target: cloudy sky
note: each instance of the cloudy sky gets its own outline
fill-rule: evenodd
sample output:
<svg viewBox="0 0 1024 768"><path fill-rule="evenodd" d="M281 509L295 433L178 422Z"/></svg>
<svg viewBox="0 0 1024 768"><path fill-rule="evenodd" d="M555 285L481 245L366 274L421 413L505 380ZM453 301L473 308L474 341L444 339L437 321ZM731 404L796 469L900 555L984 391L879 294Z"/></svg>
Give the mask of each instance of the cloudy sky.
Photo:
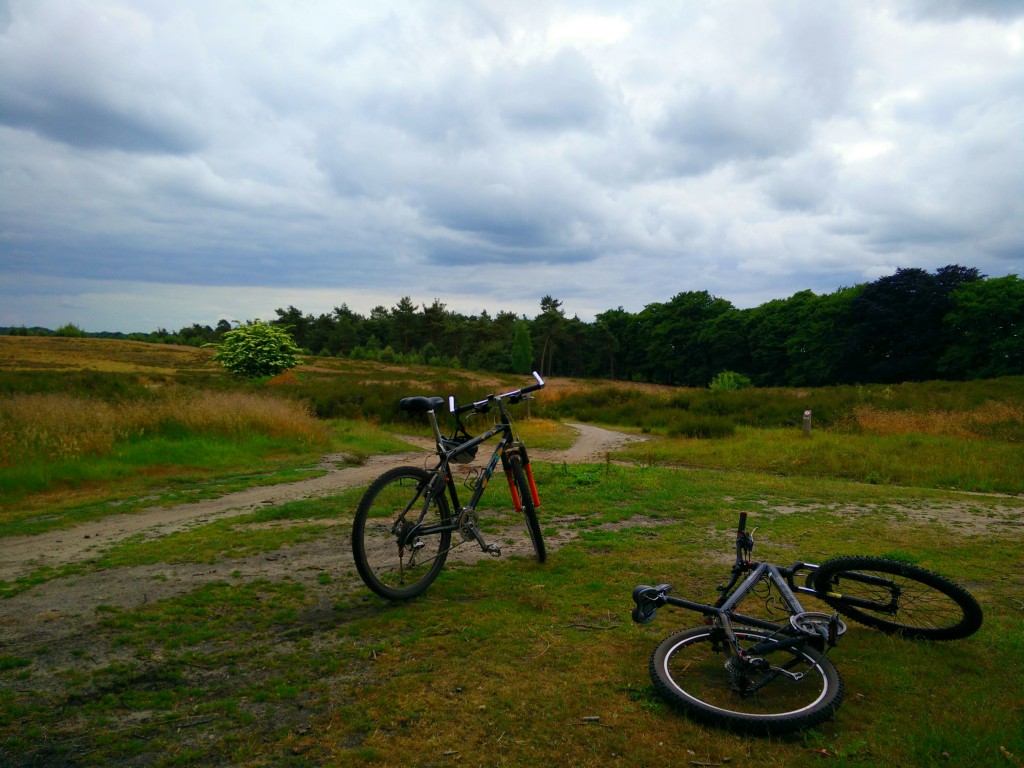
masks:
<svg viewBox="0 0 1024 768"><path fill-rule="evenodd" d="M417 305L439 299L460 313L507 310L534 316L545 293L585 320L619 305L632 312L686 290L706 290L745 308L806 289L824 293L910 267L973 266L992 277L1024 272L1024 1L1010 0L667 0L663 2L516 0L350 0L0 0L0 325L78 325L87 330L151 330L263 317L290 304L317 315L343 303L362 313L409 295Z"/></svg>

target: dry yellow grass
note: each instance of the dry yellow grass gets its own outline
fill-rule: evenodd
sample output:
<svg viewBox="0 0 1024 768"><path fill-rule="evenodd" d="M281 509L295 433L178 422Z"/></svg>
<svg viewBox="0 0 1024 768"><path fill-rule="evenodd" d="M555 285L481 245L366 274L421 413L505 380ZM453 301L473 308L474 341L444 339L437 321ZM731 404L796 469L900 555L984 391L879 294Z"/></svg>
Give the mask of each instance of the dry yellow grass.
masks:
<svg viewBox="0 0 1024 768"><path fill-rule="evenodd" d="M220 366L210 361L213 350L185 346L156 344L115 339L0 336L0 368L8 370L31 371L89 370L118 373L138 373L164 376L199 370L221 371Z"/></svg>
<svg viewBox="0 0 1024 768"><path fill-rule="evenodd" d="M614 386L618 390L668 396L679 393L683 388L666 385L638 382L625 381L585 380L570 378L552 377L546 380L546 387L541 396L547 401L554 402L576 394L594 392L595 386L608 385Z"/></svg>
<svg viewBox="0 0 1024 768"><path fill-rule="evenodd" d="M971 411L937 411L920 412L903 410L897 411L880 409L869 405L858 406L854 410L854 420L861 431L877 435L895 435L918 434L968 439L981 436L985 428L998 424L1024 424L1024 409L1017 405L990 401Z"/></svg>
<svg viewBox="0 0 1024 768"><path fill-rule="evenodd" d="M182 392L147 401L131 400L115 404L64 394L23 394L0 398L0 465L8 465L27 457L45 456L56 459L108 453L118 441L159 433L173 427L189 432L239 436L253 432L275 437L286 436L298 437L311 443L325 439L325 427L315 419L304 404L293 401L239 392Z"/></svg>

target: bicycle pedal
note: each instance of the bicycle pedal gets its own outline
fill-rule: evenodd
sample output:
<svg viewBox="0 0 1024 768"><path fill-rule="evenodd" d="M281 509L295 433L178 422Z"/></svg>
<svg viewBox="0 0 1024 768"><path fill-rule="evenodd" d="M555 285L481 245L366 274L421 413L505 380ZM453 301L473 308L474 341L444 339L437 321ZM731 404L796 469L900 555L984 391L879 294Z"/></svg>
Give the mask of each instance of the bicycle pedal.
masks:
<svg viewBox="0 0 1024 768"><path fill-rule="evenodd" d="M488 544L484 547L484 551L491 555L495 557L501 557L501 549L497 545L493 544Z"/></svg>
<svg viewBox="0 0 1024 768"><path fill-rule="evenodd" d="M835 612L829 620L827 632L827 642L830 647L836 647L839 636L845 631L845 627L839 617L838 612ZM841 625L843 625L841 631Z"/></svg>

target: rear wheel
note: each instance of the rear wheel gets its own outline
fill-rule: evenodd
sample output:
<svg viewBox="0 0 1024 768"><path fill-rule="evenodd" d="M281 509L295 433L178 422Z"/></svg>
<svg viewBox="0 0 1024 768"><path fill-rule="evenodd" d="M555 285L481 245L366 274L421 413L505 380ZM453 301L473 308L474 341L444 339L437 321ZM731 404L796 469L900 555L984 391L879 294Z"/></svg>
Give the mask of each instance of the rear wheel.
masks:
<svg viewBox="0 0 1024 768"><path fill-rule="evenodd" d="M444 564L450 547L451 532L448 527L451 517L446 497L441 492L431 501L421 522L420 516L424 508L426 487L433 475L420 467L401 467L386 472L371 484L358 505L352 532L352 550L358 572L368 587L385 598L396 600L408 599L421 594L437 576Z"/></svg>
<svg viewBox="0 0 1024 768"><path fill-rule="evenodd" d="M520 498L528 532L538 561L542 563L546 560L546 550L530 487L525 472L522 467L520 457L513 454L509 458L517 491Z"/></svg>
<svg viewBox="0 0 1024 768"><path fill-rule="evenodd" d="M746 661L738 658L721 627L697 627L670 635L655 650L650 660L649 671L658 693L700 722L746 732L765 734L785 733L815 726L831 718L843 699L843 683L836 669L828 659L805 642L785 636L774 636L761 630L735 629L734 634L741 647L751 652Z"/></svg>
<svg viewBox="0 0 1024 768"><path fill-rule="evenodd" d="M835 558L822 564L812 576L811 583L820 598L844 615L872 628L907 637L936 640L960 639L972 634L982 625L982 610L974 597L959 585L935 573L906 563L873 557L856 556Z"/></svg>

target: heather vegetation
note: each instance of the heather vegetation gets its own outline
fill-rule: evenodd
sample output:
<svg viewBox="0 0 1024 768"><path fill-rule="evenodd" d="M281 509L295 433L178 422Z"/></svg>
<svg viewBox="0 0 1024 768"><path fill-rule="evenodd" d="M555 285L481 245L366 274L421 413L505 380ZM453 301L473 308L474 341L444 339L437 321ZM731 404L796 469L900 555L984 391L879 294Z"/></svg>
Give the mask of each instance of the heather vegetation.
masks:
<svg viewBox="0 0 1024 768"><path fill-rule="evenodd" d="M345 547L361 487L287 503L260 504L174 531L104 542L80 560L32 570L0 584L5 644L0 655L0 764L93 766L278 765L791 765L1012 765L1024 751L1013 692L1021 687L1020 525L1024 515L1024 379L1018 376L954 383L941 381L820 387L682 387L558 377L521 410L531 448L566 448L567 422L592 422L651 438L592 464L535 461L549 563L498 560L453 564L423 598L406 605L385 605L361 586ZM236 378L212 361L209 349L66 336L0 339L0 538L43 532L80 540L76 525L316 474L325 451L353 458L410 449L400 435L427 433L394 407L407 394L455 394L460 401L522 385L523 376L319 356L273 378ZM671 581L681 596L712 600L729 561L730 529L739 510L752 512L759 528L757 554L781 562L842 554L899 555L964 582L984 606L985 622L977 636L952 644L914 643L853 626L835 651L848 696L833 722L793 737L752 739L694 725L658 699L647 675L647 659L658 640L693 617L667 614L640 628L628 620L633 585ZM814 413L810 437L799 428L805 409ZM20 631L34 621L46 631Z"/></svg>
<svg viewBox="0 0 1024 768"><path fill-rule="evenodd" d="M530 406L531 416L553 422L576 421L607 425L669 440L632 448L631 457L639 461L722 467L754 466L767 471L1016 493L1024 484L1024 376L963 382L912 382L890 385L851 385L805 388L687 388L557 377ZM23 350L26 362L0 372L0 397L6 459L60 461L95 444L137 445L142 434L153 440L160 433L227 434L212 414L222 408L225 424L246 424L245 431L275 440L284 439L282 423L290 424L292 445L308 451L332 420L367 422L393 430L418 430L397 407L398 400L411 394L453 394L461 402L520 385L522 377L415 365L392 366L374 362L308 357L305 364L274 379L232 378L210 361L210 350L177 349L184 366L174 374L163 355L175 350L142 343L132 348L137 362L152 361L152 367L106 373L73 370L51 375L61 359L80 361L89 346L114 345L106 355L124 354L117 342L86 339L7 340L11 357ZM814 431L811 440L801 440L804 412L812 413ZM52 357L29 357L27 349L34 344ZM200 409L210 423L187 419ZM124 423L131 414L140 414L138 422Z"/></svg>

